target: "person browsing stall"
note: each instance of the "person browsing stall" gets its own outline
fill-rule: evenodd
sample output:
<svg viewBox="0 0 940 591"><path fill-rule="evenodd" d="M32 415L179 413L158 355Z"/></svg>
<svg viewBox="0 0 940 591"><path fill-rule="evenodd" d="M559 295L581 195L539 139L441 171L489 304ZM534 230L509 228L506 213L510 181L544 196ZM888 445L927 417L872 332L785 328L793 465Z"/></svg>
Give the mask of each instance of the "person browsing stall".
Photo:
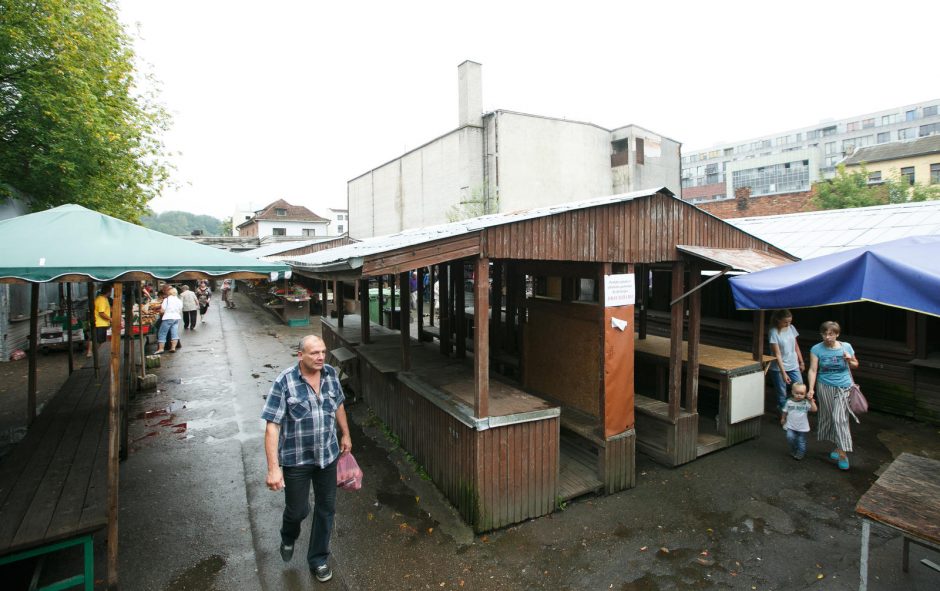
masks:
<svg viewBox="0 0 940 591"><path fill-rule="evenodd" d="M307 562L312 575L320 582L331 580L332 570L329 564L331 536L334 522L337 485L337 464L340 456L351 451L352 445L344 404L345 397L336 370L325 362L326 347L322 339L312 334L302 338L298 352L298 363L284 370L273 382L261 416L266 422L264 445L267 462L266 486L273 491L285 490L285 507L282 518L280 552L283 562L289 562L293 556L295 540L300 536L302 522L310 512L309 490L312 484L314 496L313 521L307 553Z"/></svg>

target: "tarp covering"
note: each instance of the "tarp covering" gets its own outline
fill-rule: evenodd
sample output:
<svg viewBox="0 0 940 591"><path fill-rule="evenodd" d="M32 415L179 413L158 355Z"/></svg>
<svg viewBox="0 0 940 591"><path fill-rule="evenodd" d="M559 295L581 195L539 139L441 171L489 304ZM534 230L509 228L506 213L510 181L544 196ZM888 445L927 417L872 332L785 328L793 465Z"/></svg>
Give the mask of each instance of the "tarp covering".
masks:
<svg viewBox="0 0 940 591"><path fill-rule="evenodd" d="M110 281L129 273L144 273L160 279L169 279L185 273L200 273L212 277L250 273L269 276L273 273L282 274L290 269L281 263L268 263L147 229L76 205L64 205L49 210L0 221L0 279L33 282L55 281L60 277L82 275L90 280Z"/></svg>
<svg viewBox="0 0 940 591"><path fill-rule="evenodd" d="M732 278L730 282L736 307L740 309L758 310L807 307L867 301L940 316L940 236L917 236L872 245L797 262L779 267Z"/></svg>

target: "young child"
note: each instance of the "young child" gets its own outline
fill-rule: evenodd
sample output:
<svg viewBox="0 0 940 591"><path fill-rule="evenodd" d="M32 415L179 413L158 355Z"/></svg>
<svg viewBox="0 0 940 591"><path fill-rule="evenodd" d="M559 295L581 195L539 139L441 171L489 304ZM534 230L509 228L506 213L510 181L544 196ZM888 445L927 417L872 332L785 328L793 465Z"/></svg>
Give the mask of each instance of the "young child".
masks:
<svg viewBox="0 0 940 591"><path fill-rule="evenodd" d="M799 383L794 383L791 388L792 397L788 399L783 409L781 417L781 423L787 431L787 438L792 457L797 460L801 460L805 455L807 434L810 430L808 412L817 412L817 406L815 400L806 398L807 388L805 384Z"/></svg>

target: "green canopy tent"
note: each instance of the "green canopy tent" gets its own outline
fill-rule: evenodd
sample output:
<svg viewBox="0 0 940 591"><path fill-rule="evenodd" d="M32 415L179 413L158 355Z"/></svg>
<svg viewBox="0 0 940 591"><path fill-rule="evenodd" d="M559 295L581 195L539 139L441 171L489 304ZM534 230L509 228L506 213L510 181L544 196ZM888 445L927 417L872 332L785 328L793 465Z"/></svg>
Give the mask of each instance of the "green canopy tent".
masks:
<svg viewBox="0 0 940 591"><path fill-rule="evenodd" d="M267 278L274 280L289 273L289 266L277 263L267 263L151 230L75 205L65 205L53 209L0 221L0 283L25 283L33 285L32 296L28 405L30 423L35 417L38 296L40 282L114 281L114 310L122 310L123 282L152 279L179 280L218 278L246 279ZM120 439L120 407L121 333L120 314L112 314L110 369L108 477L108 504L109 508L108 551L109 587L117 585L117 505Z"/></svg>

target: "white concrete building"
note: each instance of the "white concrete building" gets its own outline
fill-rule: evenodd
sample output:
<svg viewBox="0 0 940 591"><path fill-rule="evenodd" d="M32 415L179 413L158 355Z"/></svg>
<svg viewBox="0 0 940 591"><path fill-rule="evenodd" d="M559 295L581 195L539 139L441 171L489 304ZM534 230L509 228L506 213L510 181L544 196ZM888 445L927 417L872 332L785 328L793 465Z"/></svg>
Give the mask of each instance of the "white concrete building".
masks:
<svg viewBox="0 0 940 591"><path fill-rule="evenodd" d="M468 60L458 67L458 128L347 182L350 237L361 239L491 213L505 212L664 186L679 192L680 143L633 124L611 130L596 124L501 110L482 113L481 65Z"/></svg>
<svg viewBox="0 0 940 591"><path fill-rule="evenodd" d="M281 237L310 237L327 236L330 220L317 215L305 207L292 205L280 199L255 212L251 218L235 226L239 236L255 236L263 238L268 236Z"/></svg>
<svg viewBox="0 0 940 591"><path fill-rule="evenodd" d="M334 236L340 236L349 231L349 213L347 209L328 208L323 216L322 216L330 221L329 231L329 235Z"/></svg>

